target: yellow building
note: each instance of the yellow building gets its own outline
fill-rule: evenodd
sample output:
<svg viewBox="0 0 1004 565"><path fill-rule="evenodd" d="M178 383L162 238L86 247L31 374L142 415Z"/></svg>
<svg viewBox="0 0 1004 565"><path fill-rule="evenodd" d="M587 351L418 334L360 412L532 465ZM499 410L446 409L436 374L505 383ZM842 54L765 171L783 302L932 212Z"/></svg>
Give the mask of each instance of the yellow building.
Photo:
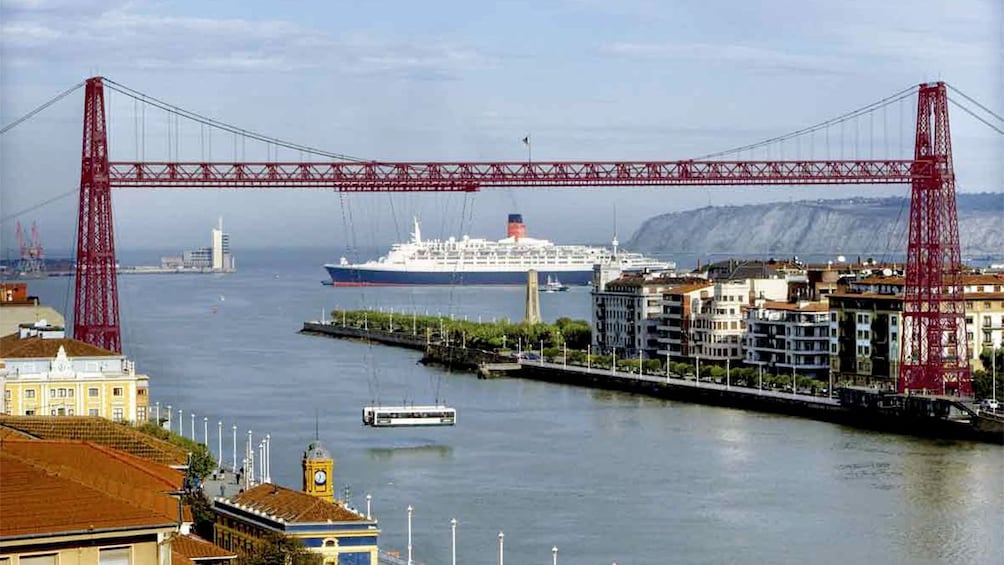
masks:
<svg viewBox="0 0 1004 565"><path fill-rule="evenodd" d="M995 351L1004 346L1004 274L993 275L971 275L963 278L966 307L966 320L967 342L969 349L970 365L972 369L990 371L992 367L984 367L980 358L981 354L988 350ZM998 375L1004 369L998 366Z"/></svg>
<svg viewBox="0 0 1004 565"><path fill-rule="evenodd" d="M298 539L310 551L320 554L325 565L378 565L378 529L376 520L359 513L333 498L332 479L333 459L319 441L313 441L304 454L302 462L304 490L299 491L267 483L257 485L229 499L221 497L214 499L213 507L217 517L215 527L215 543L222 548L240 553L249 553L267 534L281 534Z"/></svg>
<svg viewBox="0 0 1004 565"><path fill-rule="evenodd" d="M900 357L904 337L902 316L904 279L899 276L873 276L851 283L847 289L830 295L830 363L832 371L839 382L894 388L899 373ZM985 351L1001 347L1004 340L1004 275L967 274L962 277L965 305L965 319L970 367L974 370L990 370L982 366L980 355Z"/></svg>
<svg viewBox="0 0 1004 565"><path fill-rule="evenodd" d="M149 376L136 373L134 364L123 355L66 337L63 328L39 324L22 324L18 332L0 338L0 387L3 391L2 412L10 415L99 416L115 421L143 421L147 419L149 400Z"/></svg>

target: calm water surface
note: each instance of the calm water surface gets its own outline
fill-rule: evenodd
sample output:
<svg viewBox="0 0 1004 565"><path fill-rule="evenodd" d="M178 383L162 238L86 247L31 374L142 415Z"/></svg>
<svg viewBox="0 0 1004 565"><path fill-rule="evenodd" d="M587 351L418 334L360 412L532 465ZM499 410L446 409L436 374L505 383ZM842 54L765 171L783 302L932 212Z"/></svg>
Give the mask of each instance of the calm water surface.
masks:
<svg viewBox="0 0 1004 565"><path fill-rule="evenodd" d="M458 518L458 562L474 564L497 563L497 532L505 531L505 559L511 564L550 563L552 544L559 547L559 564L744 563L1004 563L1004 451L1000 446L934 441L860 431L825 423L519 380L480 381L471 375L421 367L415 352L296 334L302 322L336 306L402 309L486 319L522 315L522 290L489 288L385 289L336 289L321 286L323 253L244 258L240 273L227 276L122 276L119 283L125 351L151 379L153 400L185 409L185 434L194 411L200 440L203 416L210 419L211 448L216 451L216 422L272 437L273 481L298 489L301 452L314 435L316 412L321 439L336 456L335 481L339 489L348 484L353 504L362 508L368 492L382 527L381 546L406 550L406 506L413 505L414 558L426 564L450 563L450 518ZM373 430L360 425L360 408L375 398L385 403L433 401L438 395L460 411L457 427L431 430ZM544 317L589 317L589 290L541 295ZM70 278L32 282L31 290L59 309L67 302ZM232 439L224 433L224 460L230 463Z"/></svg>

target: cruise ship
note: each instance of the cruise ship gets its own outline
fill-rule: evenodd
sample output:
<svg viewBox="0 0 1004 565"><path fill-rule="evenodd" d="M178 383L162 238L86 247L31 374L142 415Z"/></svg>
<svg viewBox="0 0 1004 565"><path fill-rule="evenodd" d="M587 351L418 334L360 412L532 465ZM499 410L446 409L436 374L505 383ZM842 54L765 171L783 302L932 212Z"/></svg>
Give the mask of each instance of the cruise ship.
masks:
<svg viewBox="0 0 1004 565"><path fill-rule="evenodd" d="M521 214L509 214L506 238L494 240L469 237L423 240L418 219L414 219L414 229L409 242L394 244L387 255L364 263L352 264L343 256L337 264L324 264L334 286L403 285L521 285L526 283L528 270L536 270L540 281L552 277L568 285L588 285L592 279L594 265L601 264L624 271L665 270L676 268L674 263L647 258L641 254L619 250L616 238L611 249L582 245L558 245L546 240L527 237Z"/></svg>

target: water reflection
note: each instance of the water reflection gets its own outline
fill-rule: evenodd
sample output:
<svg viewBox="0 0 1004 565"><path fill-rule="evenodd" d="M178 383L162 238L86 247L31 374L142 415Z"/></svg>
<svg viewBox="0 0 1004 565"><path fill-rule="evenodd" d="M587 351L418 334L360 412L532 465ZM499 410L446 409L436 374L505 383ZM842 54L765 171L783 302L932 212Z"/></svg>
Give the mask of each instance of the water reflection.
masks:
<svg viewBox="0 0 1004 565"><path fill-rule="evenodd" d="M439 444L421 444L419 445L407 445L376 447L367 448L366 452L369 459L379 461L388 461L392 459L403 459L405 464L410 460L430 458L437 459L448 459L453 457L453 450L452 446Z"/></svg>

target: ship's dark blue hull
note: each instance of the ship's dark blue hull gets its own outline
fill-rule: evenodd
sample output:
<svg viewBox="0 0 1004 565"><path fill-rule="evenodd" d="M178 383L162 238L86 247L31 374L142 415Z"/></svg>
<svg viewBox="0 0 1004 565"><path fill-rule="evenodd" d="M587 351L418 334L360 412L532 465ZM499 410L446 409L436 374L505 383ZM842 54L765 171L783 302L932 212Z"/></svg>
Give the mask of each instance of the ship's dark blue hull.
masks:
<svg viewBox="0 0 1004 565"><path fill-rule="evenodd" d="M412 272L359 269L348 266L328 265L326 267L334 286L407 285L526 285L527 273L522 271L462 272ZM588 285L592 278L592 270L584 271L538 272L538 279L542 288L549 277L557 280L566 285Z"/></svg>

